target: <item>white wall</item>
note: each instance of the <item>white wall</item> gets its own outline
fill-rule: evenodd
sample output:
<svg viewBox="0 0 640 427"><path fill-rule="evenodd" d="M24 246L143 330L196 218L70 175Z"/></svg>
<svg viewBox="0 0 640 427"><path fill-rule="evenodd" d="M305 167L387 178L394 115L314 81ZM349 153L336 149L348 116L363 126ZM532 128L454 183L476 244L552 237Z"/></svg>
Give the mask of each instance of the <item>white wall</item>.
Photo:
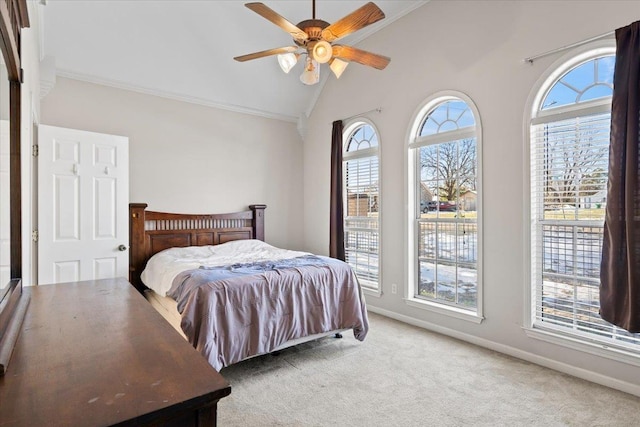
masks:
<svg viewBox="0 0 640 427"><path fill-rule="evenodd" d="M382 106L383 112L366 115L378 128L381 146L382 296L366 298L369 306L390 315L628 391L640 394L640 368L529 338L523 332L527 261L525 257L528 237L524 181L524 119L527 99L534 84L558 55L538 60L533 65L522 63L526 57L606 33L640 19L640 3L633 1L450 1L430 2L367 39L358 47L389 56L393 59L385 71L378 71L355 64L350 65L340 79L330 78L309 119L304 154L305 249L326 254L328 250L331 121ZM391 283L406 285L406 246L407 191L405 187L407 133L416 109L428 96L443 90L455 90L468 94L478 107L483 130L484 272L484 321L479 325L407 306L402 298L402 292L391 294Z"/></svg>
<svg viewBox="0 0 640 427"><path fill-rule="evenodd" d="M41 102L43 124L125 136L129 137L130 163L130 202L146 202L151 210L187 213L224 213L247 209L250 204L267 204L265 240L274 245L295 249L302 248L302 143L294 123L252 116L59 77L55 86Z"/></svg>

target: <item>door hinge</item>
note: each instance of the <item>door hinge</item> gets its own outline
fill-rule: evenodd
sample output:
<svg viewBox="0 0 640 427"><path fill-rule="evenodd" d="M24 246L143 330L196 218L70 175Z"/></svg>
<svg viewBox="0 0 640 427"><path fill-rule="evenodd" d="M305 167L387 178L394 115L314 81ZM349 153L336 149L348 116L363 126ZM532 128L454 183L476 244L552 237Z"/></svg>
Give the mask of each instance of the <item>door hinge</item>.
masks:
<svg viewBox="0 0 640 427"><path fill-rule="evenodd" d="M32 148L32 155L33 157L37 157L39 154L39 145L33 145Z"/></svg>
<svg viewBox="0 0 640 427"><path fill-rule="evenodd" d="M33 242L38 242L39 237L39 233L38 230L33 230L32 233L32 238Z"/></svg>

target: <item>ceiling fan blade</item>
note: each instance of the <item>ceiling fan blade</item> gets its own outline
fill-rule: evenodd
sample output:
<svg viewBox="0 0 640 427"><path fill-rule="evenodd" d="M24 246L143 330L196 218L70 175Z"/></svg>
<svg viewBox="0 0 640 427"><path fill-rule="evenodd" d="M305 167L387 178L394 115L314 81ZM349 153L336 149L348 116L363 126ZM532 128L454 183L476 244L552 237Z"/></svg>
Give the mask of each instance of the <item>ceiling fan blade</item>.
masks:
<svg viewBox="0 0 640 427"><path fill-rule="evenodd" d="M302 42L308 39L308 35L302 30L280 15L262 3L258 2L253 3L246 3L245 6L256 13L275 24L291 35L296 40Z"/></svg>
<svg viewBox="0 0 640 427"><path fill-rule="evenodd" d="M333 45L333 56L342 59L359 63L365 65L373 67L380 70L384 69L389 63L391 59L388 57L372 53L349 46L341 45Z"/></svg>
<svg viewBox="0 0 640 427"><path fill-rule="evenodd" d="M371 1L348 15L330 25L322 31L322 38L329 42L339 39L378 21L384 18L385 16L381 9Z"/></svg>
<svg viewBox="0 0 640 427"><path fill-rule="evenodd" d="M294 46L287 46L289 47L284 47L272 49L267 50L253 53L240 56L233 58L237 61L242 62L246 61L274 55L286 53L295 52L298 48Z"/></svg>

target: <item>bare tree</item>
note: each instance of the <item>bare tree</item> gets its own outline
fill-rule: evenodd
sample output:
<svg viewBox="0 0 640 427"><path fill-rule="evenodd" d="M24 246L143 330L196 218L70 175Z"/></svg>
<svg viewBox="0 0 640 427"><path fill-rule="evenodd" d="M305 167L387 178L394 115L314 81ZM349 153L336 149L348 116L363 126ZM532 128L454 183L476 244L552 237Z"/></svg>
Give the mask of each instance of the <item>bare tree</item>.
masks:
<svg viewBox="0 0 640 427"><path fill-rule="evenodd" d="M582 198L594 195L606 188L607 177L606 173L608 157L608 130L602 129L593 129L586 123L582 129L578 126L577 130L572 132L567 131L566 126L556 129L554 124L548 124L545 130L545 204L567 204L579 206Z"/></svg>
<svg viewBox="0 0 640 427"><path fill-rule="evenodd" d="M457 200L458 194L468 190L476 190L477 183L476 176L477 164L476 143L475 139L464 139L464 140L424 147L420 149L420 163L422 179L433 183L437 186L437 198L443 200Z"/></svg>

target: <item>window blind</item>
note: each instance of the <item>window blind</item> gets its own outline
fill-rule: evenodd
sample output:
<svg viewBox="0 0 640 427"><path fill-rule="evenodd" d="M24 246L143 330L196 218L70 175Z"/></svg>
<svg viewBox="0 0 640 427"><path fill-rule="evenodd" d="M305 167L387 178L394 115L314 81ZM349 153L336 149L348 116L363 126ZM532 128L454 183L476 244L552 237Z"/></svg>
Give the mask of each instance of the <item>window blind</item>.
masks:
<svg viewBox="0 0 640 427"><path fill-rule="evenodd" d="M605 344L640 350L640 334L631 334L602 320L599 315L599 290L608 165L610 113L601 113L557 120L552 117L531 127L532 263L533 302L532 313L534 327L551 329Z"/></svg>
<svg viewBox="0 0 640 427"><path fill-rule="evenodd" d="M379 266L379 233L378 229L379 197L379 163L377 155L353 158L345 161L346 210L345 223L345 246L346 262L351 265L363 286L371 288L378 288Z"/></svg>

